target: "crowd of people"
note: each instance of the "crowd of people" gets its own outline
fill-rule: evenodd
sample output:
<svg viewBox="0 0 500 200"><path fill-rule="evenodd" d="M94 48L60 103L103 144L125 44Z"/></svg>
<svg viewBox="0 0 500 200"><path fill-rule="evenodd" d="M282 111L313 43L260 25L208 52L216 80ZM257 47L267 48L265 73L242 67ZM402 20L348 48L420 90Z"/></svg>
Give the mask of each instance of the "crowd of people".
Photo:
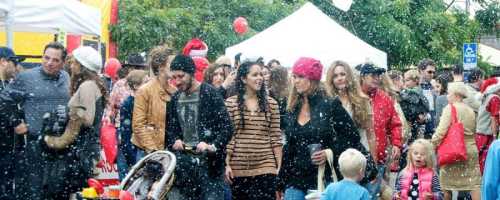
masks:
<svg viewBox="0 0 500 200"><path fill-rule="evenodd" d="M451 199L454 191L462 198L479 199L498 199L500 190L498 126L500 110L500 77L486 78L480 69L468 70L465 82L463 66L457 65L439 70L433 60L424 59L416 67L404 71L390 70L368 63L351 66L343 60L325 64L311 57L301 57L289 68L281 66L279 60L271 60L265 65L263 58L247 58L239 53L234 59L222 55L211 64L206 57L209 46L199 39L192 39L180 53L165 44L152 48L147 55L131 54L123 64L113 58L103 62L100 54L93 48L80 46L68 55L64 46L56 42L48 43L44 49L41 66L22 71L18 64L24 60L7 47L0 47L0 100L1 162L0 199L68 199L85 186L88 178L95 177L100 155L99 132L104 125L112 125L118 131L118 150L117 163L120 180L124 179L132 166L147 155L159 150L168 150L176 155L175 179L168 193L168 199L238 199L280 199L291 200L318 199ZM436 153L450 133L454 123L462 124L466 158L441 164L444 157ZM147 166L147 176L157 180L164 170L152 163ZM455 151L455 146L447 146L448 151Z"/></svg>

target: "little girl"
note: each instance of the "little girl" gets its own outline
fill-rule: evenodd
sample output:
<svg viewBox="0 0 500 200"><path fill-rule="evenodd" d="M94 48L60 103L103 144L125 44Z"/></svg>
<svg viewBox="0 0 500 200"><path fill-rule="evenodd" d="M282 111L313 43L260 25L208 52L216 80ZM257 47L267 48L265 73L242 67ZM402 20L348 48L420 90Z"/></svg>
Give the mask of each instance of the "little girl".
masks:
<svg viewBox="0 0 500 200"><path fill-rule="evenodd" d="M393 199L396 200L439 200L443 199L443 194L441 190L438 177L433 168L434 165L432 144L428 140L422 139L416 139L411 145L408 152L407 165L399 174L396 184L396 190Z"/></svg>

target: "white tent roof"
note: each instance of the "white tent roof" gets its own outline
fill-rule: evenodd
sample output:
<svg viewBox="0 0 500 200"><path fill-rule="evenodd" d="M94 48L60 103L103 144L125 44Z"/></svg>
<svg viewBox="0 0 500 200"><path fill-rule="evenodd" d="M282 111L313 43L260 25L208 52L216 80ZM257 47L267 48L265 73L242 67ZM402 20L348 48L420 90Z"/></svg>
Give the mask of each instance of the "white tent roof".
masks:
<svg viewBox="0 0 500 200"><path fill-rule="evenodd" d="M386 53L375 48L358 38L321 11L311 3L308 2L297 11L252 37L236 45L227 48L225 54L232 58L238 53L242 53L242 57L263 57L267 62L271 59L276 59L280 61L283 66L290 67L300 57L307 56L319 59L326 68L335 60L343 60L353 66L369 61L381 67L387 68L387 57Z"/></svg>
<svg viewBox="0 0 500 200"><path fill-rule="evenodd" d="M12 22L12 31L40 32L57 33L59 28L68 33L78 34L101 35L101 18L99 10L86 5L75 0L15 0L12 7L9 6L9 1L0 1L0 13L4 11L14 12L10 14ZM6 25L6 18L5 14L0 14L0 25L0 29L4 30Z"/></svg>
<svg viewBox="0 0 500 200"><path fill-rule="evenodd" d="M485 61L491 64L496 65L500 65L500 50L487 46L488 45L479 44L479 53Z"/></svg>

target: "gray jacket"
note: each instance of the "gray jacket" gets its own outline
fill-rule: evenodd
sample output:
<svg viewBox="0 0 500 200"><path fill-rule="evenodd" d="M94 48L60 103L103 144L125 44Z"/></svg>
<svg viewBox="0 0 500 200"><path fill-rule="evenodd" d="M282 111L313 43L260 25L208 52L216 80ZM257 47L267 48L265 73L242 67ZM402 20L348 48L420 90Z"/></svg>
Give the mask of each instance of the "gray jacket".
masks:
<svg viewBox="0 0 500 200"><path fill-rule="evenodd" d="M3 92L10 90L16 90L26 94L21 105L24 112L26 122L29 126L29 133L31 136L38 135L42 127L42 118L45 113L54 111L58 105L67 105L70 97L69 94L69 76L67 72L61 71L57 77L51 77L46 74L40 66L27 71L25 71L17 75L16 79L10 84L7 87Z"/></svg>

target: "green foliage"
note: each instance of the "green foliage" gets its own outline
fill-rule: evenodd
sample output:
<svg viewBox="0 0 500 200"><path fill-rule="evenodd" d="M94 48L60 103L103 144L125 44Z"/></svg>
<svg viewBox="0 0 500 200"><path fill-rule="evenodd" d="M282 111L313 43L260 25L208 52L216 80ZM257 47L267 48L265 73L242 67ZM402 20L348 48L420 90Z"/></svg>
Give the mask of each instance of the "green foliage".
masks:
<svg viewBox="0 0 500 200"><path fill-rule="evenodd" d="M479 23L480 23L482 32L487 33L494 33L499 34L500 32L496 27L497 24L500 24L500 2L491 2L493 3L488 4L485 9L477 11L476 14L476 18Z"/></svg>
<svg viewBox="0 0 500 200"><path fill-rule="evenodd" d="M209 57L212 61L217 56L224 53L225 48L244 40L263 30L293 12L307 1L302 0L152 0L120 0L119 24L112 28L112 36L118 43L120 50L120 58L132 52L140 52L149 50L153 46L163 43L168 43L181 50L185 43L193 37L200 37L210 46ZM471 19L462 11L454 10L446 12L446 6L442 0L355 0L348 13L341 11L332 6L331 0L309 0L323 11L360 38L377 48L388 53L388 62L391 67L398 68L405 68L410 65L416 65L422 58L431 58L441 65L448 64L460 63L463 42L476 42L480 31L480 24ZM232 21L239 16L244 16L248 20L250 28L249 33L239 37L232 29Z"/></svg>
<svg viewBox="0 0 500 200"><path fill-rule="evenodd" d="M294 5L288 4L284 4L277 2L273 3L263 0L247 0L243 1L233 0L120 0L119 23L111 28L112 38L119 44L119 58L124 59L129 53L147 51L152 47L164 43L170 44L176 49L181 51L186 42L195 37L201 38L209 45L209 58L213 60L217 56L224 53L225 48L250 37L268 27L282 18L294 11ZM233 20L239 16L243 16L248 20L250 29L244 36L237 35L233 30L232 26Z"/></svg>
<svg viewBox="0 0 500 200"><path fill-rule="evenodd" d="M477 22L468 19L465 13L455 10L451 12L445 12L445 4L440 0L355 0L351 8L347 13L333 8L329 0L314 0L313 2L326 13L361 38L379 49L388 53L388 64L393 67L401 69L412 65L416 65L422 58L432 58L440 64L447 64L456 63L461 61L461 50L463 42L470 42L474 41L478 38L479 28Z"/></svg>

